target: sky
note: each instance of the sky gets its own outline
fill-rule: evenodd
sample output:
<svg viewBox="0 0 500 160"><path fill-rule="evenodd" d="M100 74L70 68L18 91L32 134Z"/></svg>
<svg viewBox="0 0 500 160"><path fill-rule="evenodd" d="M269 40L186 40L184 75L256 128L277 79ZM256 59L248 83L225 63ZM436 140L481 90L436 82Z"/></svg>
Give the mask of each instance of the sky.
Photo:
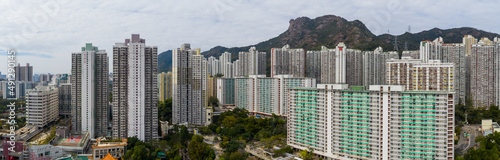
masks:
<svg viewBox="0 0 500 160"><path fill-rule="evenodd" d="M105 49L112 64L112 46L118 42L123 42L133 34L140 34L148 46L157 46L159 52L179 48L182 43L190 43L192 48L200 48L204 51L216 46L235 47L253 45L277 36L287 30L290 20L305 16L311 18L327 15L336 15L351 21L356 19L361 21L376 35L387 33L399 35L405 33L411 25L411 34L437 27L443 29L462 27L472 27L495 33L500 33L500 22L496 15L500 15L500 11L494 6L500 6L500 1L488 0L460 0L450 1L420 0L416 1L398 0L309 0L305 1L297 0L263 0L259 1L247 0L158 0L152 1L116 0L97 1L81 0L0 0L0 59L0 71L3 75L7 70L7 50L14 49L17 53L17 63L30 63L34 68L34 73L69 73L71 69L71 53L79 52L86 43L92 43L100 49Z"/></svg>

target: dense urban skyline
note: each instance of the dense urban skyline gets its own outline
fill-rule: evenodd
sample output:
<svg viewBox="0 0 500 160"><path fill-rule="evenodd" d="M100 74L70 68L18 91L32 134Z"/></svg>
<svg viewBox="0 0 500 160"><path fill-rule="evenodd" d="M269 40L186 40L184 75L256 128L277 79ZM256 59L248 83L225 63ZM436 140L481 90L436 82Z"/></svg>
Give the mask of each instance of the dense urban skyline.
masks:
<svg viewBox="0 0 500 160"><path fill-rule="evenodd" d="M216 0L200 2L190 1L175 2L171 1L157 2L123 2L118 5L114 2L61 1L12 1L4 2L0 9L10 15L0 18L2 22L0 34L4 35L0 40L0 51L5 51L10 48L15 48L20 52L18 62L24 64L28 62L37 67L34 73L69 73L70 69L59 65L70 66L68 61L74 48L80 47L86 43L91 42L106 50L111 50L115 40L129 35L133 33L138 33L148 38L149 43L157 45L160 52L177 48L179 43L190 43L199 47L204 51L218 45L230 47L251 45L275 37L286 30L290 19L305 16L312 18L328 14L340 16L352 21L358 19L362 21L373 33L377 35L389 32L393 34L403 34L410 24L412 33L437 27L442 29L468 26L492 32L499 33L494 16L483 15L495 15L500 11L488 6L498 6L497 2L473 2L459 3L420 1L402 2L397 0L387 1L360 2L354 1L331 2L319 0L313 2L309 1L289 3L285 1L266 1L257 3L251 1L229 0ZM440 8L449 8L448 14L442 14ZM6 61L6 54L0 54L0 62ZM6 66L1 65L0 72L6 72ZM285 9L271 9L277 6ZM85 23L89 21L94 23Z"/></svg>

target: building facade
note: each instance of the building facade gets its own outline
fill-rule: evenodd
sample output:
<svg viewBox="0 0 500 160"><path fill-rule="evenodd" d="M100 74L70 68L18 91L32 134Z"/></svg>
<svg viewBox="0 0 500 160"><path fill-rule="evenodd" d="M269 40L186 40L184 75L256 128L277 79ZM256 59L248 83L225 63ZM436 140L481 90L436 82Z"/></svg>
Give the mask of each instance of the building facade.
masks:
<svg viewBox="0 0 500 160"><path fill-rule="evenodd" d="M226 106L234 106L235 102L235 79L233 78L221 78L217 79L217 97L219 101L219 105Z"/></svg>
<svg viewBox="0 0 500 160"><path fill-rule="evenodd" d="M139 34L132 34L131 39L125 39L125 43L116 43L113 47L113 106L112 110L113 120L112 129L114 138L124 138L137 136L138 139L145 141L153 140L158 138L158 98L157 61L157 46L146 46L145 39L141 39Z"/></svg>
<svg viewBox="0 0 500 160"><path fill-rule="evenodd" d="M304 77L305 75L305 50L301 48L291 49L289 45L288 44L281 48L272 48L271 51L271 78L275 75L292 75L295 77Z"/></svg>
<svg viewBox="0 0 500 160"><path fill-rule="evenodd" d="M54 121L58 118L59 114L59 101L58 96L59 98L59 92L57 87L51 86L43 87L45 86L40 86L36 88L28 91L26 96L27 118L26 120L28 125L36 126L40 128L45 127L49 123Z"/></svg>
<svg viewBox="0 0 500 160"><path fill-rule="evenodd" d="M28 63L26 63L26 66L22 66L19 64L16 66L14 66L15 74L15 81L24 81L33 82L33 66L29 66L31 65Z"/></svg>
<svg viewBox="0 0 500 160"><path fill-rule="evenodd" d="M466 81L470 78L467 78L466 67L467 64L466 59L466 48L464 44L452 43L448 43L450 44L443 44L441 47L442 51L441 49L442 54L441 61L444 63L453 63L454 67L453 77L455 92L455 102L457 103L462 102L460 103L465 104L465 100L469 97L466 93L466 91L468 87L468 82Z"/></svg>
<svg viewBox="0 0 500 160"><path fill-rule="evenodd" d="M387 62L386 75L386 84L395 85L403 85L407 90L430 91L454 91L454 83L453 78L454 67L453 63L443 63L439 60L427 60L427 62L417 59L412 59L409 57L404 57L401 59L392 59Z"/></svg>
<svg viewBox="0 0 500 160"><path fill-rule="evenodd" d="M250 75L249 77L239 78L235 78L235 101L236 107L245 109L255 115L269 116L273 114L280 116L287 116L288 93L290 88L301 87L311 87L316 86L316 80L312 78L297 77L293 77L293 75L275 75L275 77L266 77L263 75Z"/></svg>
<svg viewBox="0 0 500 160"><path fill-rule="evenodd" d="M173 69L173 114L173 124L179 124L183 123L204 125L206 120L206 107L208 102L207 91L206 93L208 76L207 67L207 63L197 50L192 50L189 44L183 44L180 48L173 50L173 61L172 65Z"/></svg>
<svg viewBox="0 0 500 160"><path fill-rule="evenodd" d="M383 51L382 47L378 47L373 51L368 51L364 52L363 57L363 86L367 87L370 85L382 85L386 84L386 62L391 59L395 59L399 58L397 52L383 52Z"/></svg>
<svg viewBox="0 0 500 160"><path fill-rule="evenodd" d="M251 47L248 52L239 52L239 60L237 65L234 65L235 68L238 68L238 70L234 76L238 76L259 75L265 75L266 73L266 52L258 52L255 47Z"/></svg>
<svg viewBox="0 0 500 160"><path fill-rule="evenodd" d="M321 50L317 51L307 51L306 54L306 66L305 64L306 70L306 77L315 78L317 81L317 83L321 83L321 60ZM324 47L323 45L322 47Z"/></svg>
<svg viewBox="0 0 500 160"><path fill-rule="evenodd" d="M232 78L233 71L233 67L231 59L232 54L228 52L223 52L219 57L220 69L220 73L224 75L225 78ZM199 55L198 53L197 55Z"/></svg>
<svg viewBox="0 0 500 160"><path fill-rule="evenodd" d="M452 160L454 156L454 141L453 137L454 127L454 112L453 91L407 91L400 85L372 85L367 89L358 90L350 88L345 84L319 84L317 88L295 88L290 90L290 106L287 129L287 144L298 149L314 149L313 153L326 159L414 159L441 159Z"/></svg>
<svg viewBox="0 0 500 160"><path fill-rule="evenodd" d="M27 91L36 87L36 83L35 82L21 81L14 81L15 85L14 93L12 95L8 87L8 81L0 81L0 90L2 93L2 97L5 99L9 98L10 99L25 99L26 97L26 93Z"/></svg>
<svg viewBox="0 0 500 160"><path fill-rule="evenodd" d="M488 107L493 104L495 104L495 84L498 80L495 80L495 53L495 45L488 45L480 42L477 44L472 45L471 51L470 74L470 91L472 102L475 107Z"/></svg>
<svg viewBox="0 0 500 160"><path fill-rule="evenodd" d="M107 54L104 50L100 50L91 43L87 43L86 46L82 47L81 52L72 54L72 64L71 85L71 103L72 109L71 113L72 117L72 130L76 132L84 131L88 131L90 136L93 138L97 136L107 136L108 108L108 75L109 71Z"/></svg>
<svg viewBox="0 0 500 160"><path fill-rule="evenodd" d="M345 72L350 74L345 74L346 78L346 84L359 86L363 85L363 54L361 50L351 49L346 49L346 70Z"/></svg>
<svg viewBox="0 0 500 160"><path fill-rule="evenodd" d="M172 98L172 72L168 72L166 73L159 73L158 76L158 100L161 101Z"/></svg>

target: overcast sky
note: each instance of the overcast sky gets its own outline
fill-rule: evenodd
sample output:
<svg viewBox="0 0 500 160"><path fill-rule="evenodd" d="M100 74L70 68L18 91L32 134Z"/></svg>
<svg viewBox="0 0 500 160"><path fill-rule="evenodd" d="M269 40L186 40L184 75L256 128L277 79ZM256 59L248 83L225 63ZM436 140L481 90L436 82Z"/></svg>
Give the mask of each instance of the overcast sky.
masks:
<svg viewBox="0 0 500 160"><path fill-rule="evenodd" d="M500 29L498 20L500 1L483 1L459 0L451 1L417 0L408 1L404 0L354 0L344 1L322 0L293 1L287 0L264 0L260 1L240 0L185 0L175 1L171 0L149 1L117 0L95 1L91 2L87 0L0 0L0 71L5 74L7 67L7 49L14 48L19 52L17 60L21 64L30 63L34 68L34 73L69 73L71 68L71 53L80 51L87 41L107 51L111 64L112 60L112 47L114 43L123 41L133 33L141 34L142 38L146 39L146 45L158 46L159 52L177 48L183 43L190 43L193 48L201 48L203 52L217 45L229 47L247 46L276 37L288 28L289 20L304 16L312 18L329 14L340 16L350 21L359 19L376 35L389 32L393 34L403 34L411 24L411 33L418 32L436 27L444 29L467 26L476 28L495 33L500 33Z"/></svg>

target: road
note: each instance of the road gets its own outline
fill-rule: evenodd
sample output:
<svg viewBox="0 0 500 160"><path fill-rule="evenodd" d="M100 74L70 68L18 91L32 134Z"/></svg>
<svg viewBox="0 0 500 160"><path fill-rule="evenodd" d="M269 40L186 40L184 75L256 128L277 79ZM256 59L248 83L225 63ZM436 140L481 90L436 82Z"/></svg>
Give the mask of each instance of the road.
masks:
<svg viewBox="0 0 500 160"><path fill-rule="evenodd" d="M472 147L476 146L475 138L480 135L482 134L480 133L482 132L478 131L480 125L466 125L462 127L461 132L461 133L456 136L460 136L460 139L457 145L455 145L455 151L459 152L458 153L463 155L466 151L468 149ZM470 136L469 141L467 141L467 138L463 136L465 132L471 135Z"/></svg>

